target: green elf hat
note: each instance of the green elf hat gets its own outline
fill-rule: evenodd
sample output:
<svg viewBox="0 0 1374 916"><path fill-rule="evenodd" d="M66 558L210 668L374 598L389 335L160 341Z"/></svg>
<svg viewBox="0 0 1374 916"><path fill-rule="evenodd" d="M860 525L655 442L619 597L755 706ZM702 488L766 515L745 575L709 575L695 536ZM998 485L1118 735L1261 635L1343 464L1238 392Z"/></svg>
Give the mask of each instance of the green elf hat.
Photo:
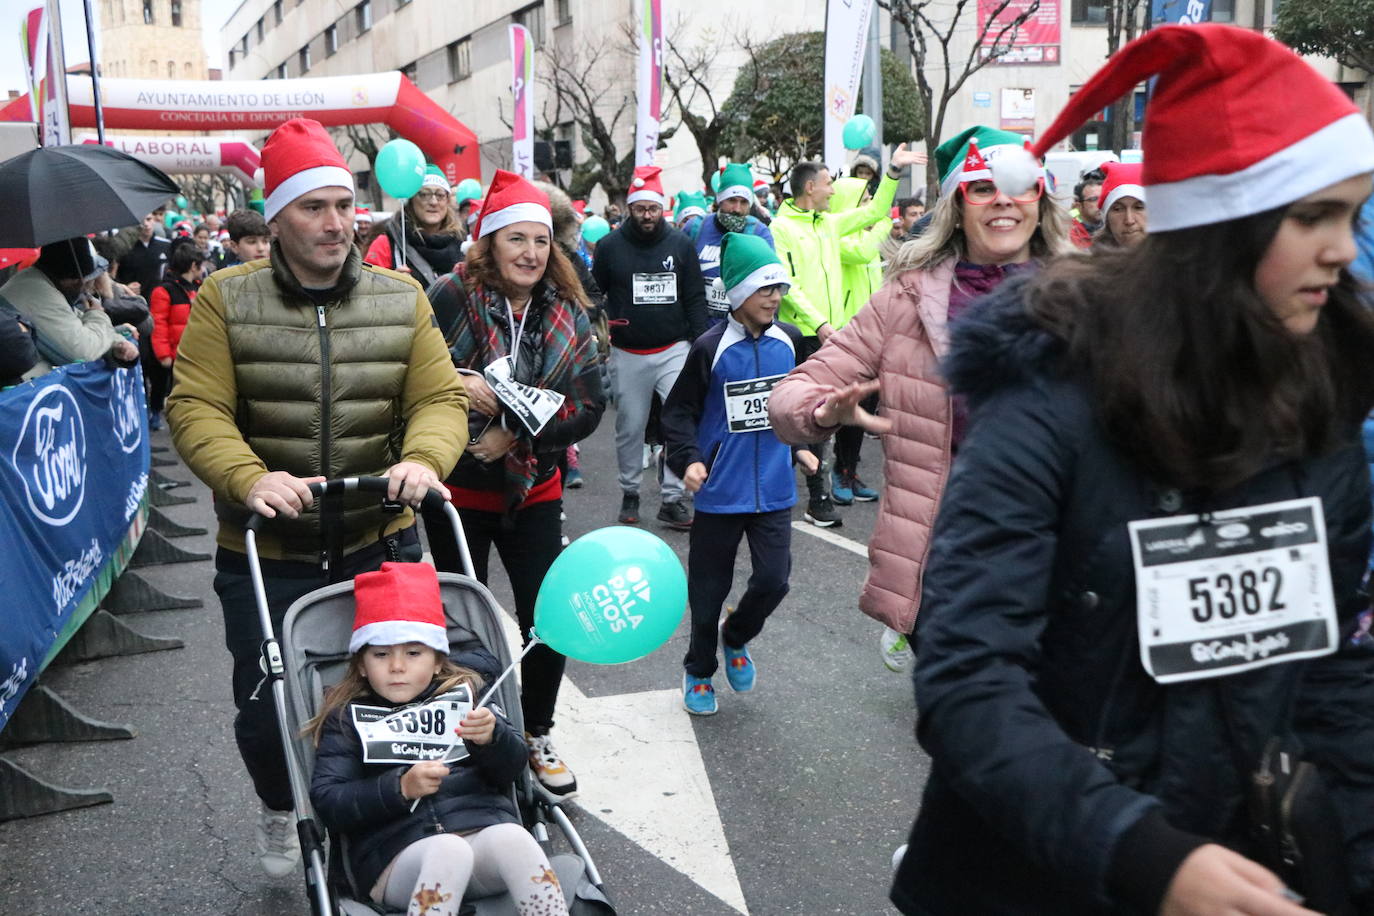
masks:
<svg viewBox="0 0 1374 916"><path fill-rule="evenodd" d="M426 168L423 178L422 187L431 188L437 188L447 192L451 193L452 189L443 171L436 165L430 164Z"/></svg>
<svg viewBox="0 0 1374 916"><path fill-rule="evenodd" d="M676 199L675 212L677 219L682 220L692 216L704 216L708 209L708 200L703 192L684 191L679 193Z"/></svg>
<svg viewBox="0 0 1374 916"><path fill-rule="evenodd" d="M731 198L740 198L752 202L754 198L753 185L754 181L752 173L748 165L737 163L728 163L722 171L715 199L717 204Z"/></svg>
<svg viewBox="0 0 1374 916"><path fill-rule="evenodd" d="M738 308L758 290L769 286L781 284L785 295L791 288L790 278L780 262L773 248L762 238L752 234L726 233L721 242L721 261L720 276L713 281L717 289L723 289L731 304L732 311Z"/></svg>
<svg viewBox="0 0 1374 916"><path fill-rule="evenodd" d="M992 162L1013 150L1022 151L1029 147L1029 140L1024 135L982 126L975 126L942 143L935 151L936 164L941 176L941 194L951 195L961 182L993 179ZM1038 162L1034 162L1035 177L1043 177L1047 174ZM1018 153L1016 158L1029 158Z"/></svg>

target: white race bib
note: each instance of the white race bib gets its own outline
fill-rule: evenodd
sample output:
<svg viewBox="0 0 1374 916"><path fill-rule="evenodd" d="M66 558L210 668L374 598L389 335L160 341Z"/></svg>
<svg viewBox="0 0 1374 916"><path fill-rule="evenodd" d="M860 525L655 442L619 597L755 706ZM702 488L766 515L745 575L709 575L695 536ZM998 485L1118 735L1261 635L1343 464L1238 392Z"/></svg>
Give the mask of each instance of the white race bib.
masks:
<svg viewBox="0 0 1374 916"><path fill-rule="evenodd" d="M434 760L451 762L463 759L468 753L458 732L459 725L473 707L472 693L467 685L461 685L453 690L420 704L398 708L355 705L351 707L352 721L362 743L365 763L411 763Z"/></svg>
<svg viewBox="0 0 1374 916"><path fill-rule="evenodd" d="M1321 500L1313 497L1214 513L1206 523L1196 514L1129 523L1137 587L1137 621L1143 667L1157 682L1166 683L1215 677L1275 664L1336 652L1338 635Z"/></svg>
<svg viewBox="0 0 1374 916"><path fill-rule="evenodd" d="M520 383L513 378L514 364L510 355L494 360L484 371L484 377L501 403L515 414L531 436L537 436L563 405L566 399L561 393Z"/></svg>
<svg viewBox="0 0 1374 916"><path fill-rule="evenodd" d="M728 315L732 308L726 290L717 287L712 280L708 279L706 283L706 296L708 312L722 316Z"/></svg>
<svg viewBox="0 0 1374 916"><path fill-rule="evenodd" d="M773 388L786 374L771 376L725 383L723 387L727 419L727 427L730 433L752 432L771 429L768 412L768 402Z"/></svg>
<svg viewBox="0 0 1374 916"><path fill-rule="evenodd" d="M660 273L633 273L632 278L632 300L635 305L664 304L672 304L677 302L677 275L673 272L664 272Z"/></svg>

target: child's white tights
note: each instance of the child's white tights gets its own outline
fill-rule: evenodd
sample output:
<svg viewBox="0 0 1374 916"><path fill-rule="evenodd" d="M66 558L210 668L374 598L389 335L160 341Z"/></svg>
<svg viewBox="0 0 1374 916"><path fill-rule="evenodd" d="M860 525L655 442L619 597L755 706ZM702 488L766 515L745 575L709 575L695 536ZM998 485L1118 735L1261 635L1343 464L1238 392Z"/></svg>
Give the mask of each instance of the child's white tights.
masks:
<svg viewBox="0 0 1374 916"><path fill-rule="evenodd" d="M517 824L498 824L464 836L442 833L412 843L395 858L381 876L371 895L391 908L407 907L407 916L457 916L465 892L478 896L509 891L521 916L566 916L567 912L561 887L542 849L528 832Z"/></svg>

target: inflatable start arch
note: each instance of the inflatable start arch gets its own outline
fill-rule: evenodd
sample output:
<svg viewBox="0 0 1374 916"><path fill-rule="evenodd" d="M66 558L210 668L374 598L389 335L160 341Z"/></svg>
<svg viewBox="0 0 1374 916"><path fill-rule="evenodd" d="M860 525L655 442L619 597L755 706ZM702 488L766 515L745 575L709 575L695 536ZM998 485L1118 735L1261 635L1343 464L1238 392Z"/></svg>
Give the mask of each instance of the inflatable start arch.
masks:
<svg viewBox="0 0 1374 916"><path fill-rule="evenodd" d="M106 128L168 131L269 130L295 117L311 117L328 127L382 122L417 145L454 185L466 177L480 180L480 160L477 136L422 92L399 71L374 74L286 80L230 81L200 81L101 79L103 115ZM68 76L69 116L73 127L95 127L92 81L84 76ZM0 108L0 120L32 120L27 95Z"/></svg>

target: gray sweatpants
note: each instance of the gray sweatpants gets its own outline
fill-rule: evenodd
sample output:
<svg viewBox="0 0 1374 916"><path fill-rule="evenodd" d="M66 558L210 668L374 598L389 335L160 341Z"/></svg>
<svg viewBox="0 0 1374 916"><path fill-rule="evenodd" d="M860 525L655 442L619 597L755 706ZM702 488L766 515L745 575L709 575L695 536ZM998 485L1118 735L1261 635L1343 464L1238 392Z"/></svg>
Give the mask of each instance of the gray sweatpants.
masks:
<svg viewBox="0 0 1374 916"><path fill-rule="evenodd" d="M651 354L634 354L614 347L610 355L616 382L616 443L620 486L624 492L638 494L643 470L643 453L644 435L654 392L665 402L683 366L690 347L686 341L680 341L663 351ZM681 479L664 465L661 495L663 503L673 503L682 500L684 489Z"/></svg>

